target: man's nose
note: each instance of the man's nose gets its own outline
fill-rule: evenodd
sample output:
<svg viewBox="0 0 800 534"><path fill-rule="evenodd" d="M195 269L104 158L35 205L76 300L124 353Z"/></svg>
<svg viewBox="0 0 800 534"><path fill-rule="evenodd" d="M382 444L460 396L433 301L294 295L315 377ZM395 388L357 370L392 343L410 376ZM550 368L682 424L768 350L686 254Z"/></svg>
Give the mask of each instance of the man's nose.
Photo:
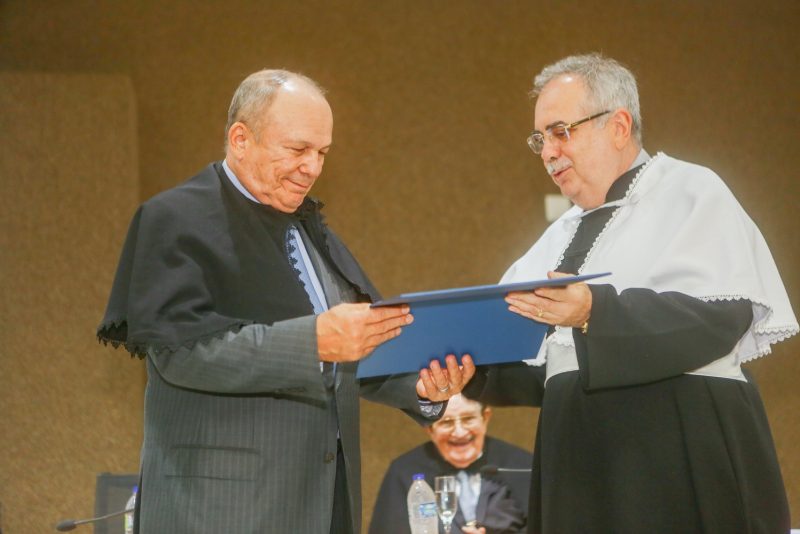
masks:
<svg viewBox="0 0 800 534"><path fill-rule="evenodd" d="M454 422L454 427L452 433L455 436L463 436L469 433L469 431L463 424L459 419Z"/></svg>
<svg viewBox="0 0 800 534"><path fill-rule="evenodd" d="M321 173L324 161L324 156L317 152L309 151L304 157L300 167L300 171L315 178L318 177Z"/></svg>
<svg viewBox="0 0 800 534"><path fill-rule="evenodd" d="M553 138L552 136L546 135L544 139L544 142L541 154L540 155L542 159L545 163L551 160L558 159L561 154L561 144L558 140Z"/></svg>

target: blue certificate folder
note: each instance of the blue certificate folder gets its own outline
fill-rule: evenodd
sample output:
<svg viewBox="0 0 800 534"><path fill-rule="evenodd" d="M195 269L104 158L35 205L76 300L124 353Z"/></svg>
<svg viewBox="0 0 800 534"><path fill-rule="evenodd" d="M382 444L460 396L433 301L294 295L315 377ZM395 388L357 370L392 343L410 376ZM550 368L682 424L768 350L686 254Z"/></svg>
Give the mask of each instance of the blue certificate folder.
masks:
<svg viewBox="0 0 800 534"><path fill-rule="evenodd" d="M477 366L535 358L547 330L547 325L541 324L509 311L504 296L510 292L548 286L560 286L604 276L611 273L601 273L499 285L487 285L405 294L376 302L373 307L409 304L415 321L404 328L399 336L377 347L370 356L359 362L357 377L362 378L399 373L416 372L429 365L431 360L437 359L443 364L445 355L454 354L459 357L466 353L470 354Z"/></svg>

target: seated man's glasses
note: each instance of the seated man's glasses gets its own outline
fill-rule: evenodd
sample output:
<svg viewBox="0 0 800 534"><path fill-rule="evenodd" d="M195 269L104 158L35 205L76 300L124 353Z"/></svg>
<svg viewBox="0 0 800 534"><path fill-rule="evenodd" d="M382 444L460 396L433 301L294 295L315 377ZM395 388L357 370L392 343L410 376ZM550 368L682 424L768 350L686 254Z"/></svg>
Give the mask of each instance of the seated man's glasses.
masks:
<svg viewBox="0 0 800 534"><path fill-rule="evenodd" d="M468 429L473 429L479 427L483 421L483 414L477 414L475 415L466 415L459 417L442 419L432 424L432 427L436 432L449 433L455 430L457 423L460 423L463 428Z"/></svg>
<svg viewBox="0 0 800 534"><path fill-rule="evenodd" d="M547 128L544 134L538 131L534 131L527 139L528 145L535 154L541 154L543 150L545 141L545 134L550 142L556 140L561 143L567 143L570 139L570 131L574 129L578 126L584 123L611 112L607 110L568 124L560 122L553 125Z"/></svg>

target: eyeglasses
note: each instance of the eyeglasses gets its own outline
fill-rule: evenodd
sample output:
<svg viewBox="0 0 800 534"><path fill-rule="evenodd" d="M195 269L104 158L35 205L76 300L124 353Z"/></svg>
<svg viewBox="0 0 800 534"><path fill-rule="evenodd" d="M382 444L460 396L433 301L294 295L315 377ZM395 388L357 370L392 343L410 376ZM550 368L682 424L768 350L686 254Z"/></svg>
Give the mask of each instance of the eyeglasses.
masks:
<svg viewBox="0 0 800 534"><path fill-rule="evenodd" d="M468 429L474 429L480 426L483 421L483 415L466 415L459 417L442 419L432 424L432 427L436 432L449 433L454 431L457 423L460 423L463 428Z"/></svg>
<svg viewBox="0 0 800 534"><path fill-rule="evenodd" d="M545 141L545 134L547 135L547 139L551 142L555 140L561 143L567 143L570 139L570 131L574 129L578 126L584 123L592 120L610 112L609 109L574 122L566 124L562 123L557 123L546 129L545 133L534 131L527 139L527 143L531 150L536 154L541 154L543 150Z"/></svg>

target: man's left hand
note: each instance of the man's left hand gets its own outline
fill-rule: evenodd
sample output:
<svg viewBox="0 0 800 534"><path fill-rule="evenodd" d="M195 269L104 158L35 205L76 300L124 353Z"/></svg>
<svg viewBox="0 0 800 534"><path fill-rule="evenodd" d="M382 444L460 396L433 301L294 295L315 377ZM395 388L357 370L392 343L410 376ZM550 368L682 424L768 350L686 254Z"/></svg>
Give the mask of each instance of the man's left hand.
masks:
<svg viewBox="0 0 800 534"><path fill-rule="evenodd" d="M460 393L475 373L475 366L470 355L464 354L459 367L456 356L451 354L445 357L446 368L442 369L437 360L431 361L429 368L420 370L420 377L416 385L417 394L422 398L435 402L441 402L447 400L454 395Z"/></svg>
<svg viewBox="0 0 800 534"><path fill-rule="evenodd" d="M592 307L592 294L587 283L574 283L563 286L540 287L532 291L522 291L509 293L505 299L509 306L510 311L544 324L573 327L582 327L589 319ZM550 271L547 276L551 279L560 278L574 275Z"/></svg>

